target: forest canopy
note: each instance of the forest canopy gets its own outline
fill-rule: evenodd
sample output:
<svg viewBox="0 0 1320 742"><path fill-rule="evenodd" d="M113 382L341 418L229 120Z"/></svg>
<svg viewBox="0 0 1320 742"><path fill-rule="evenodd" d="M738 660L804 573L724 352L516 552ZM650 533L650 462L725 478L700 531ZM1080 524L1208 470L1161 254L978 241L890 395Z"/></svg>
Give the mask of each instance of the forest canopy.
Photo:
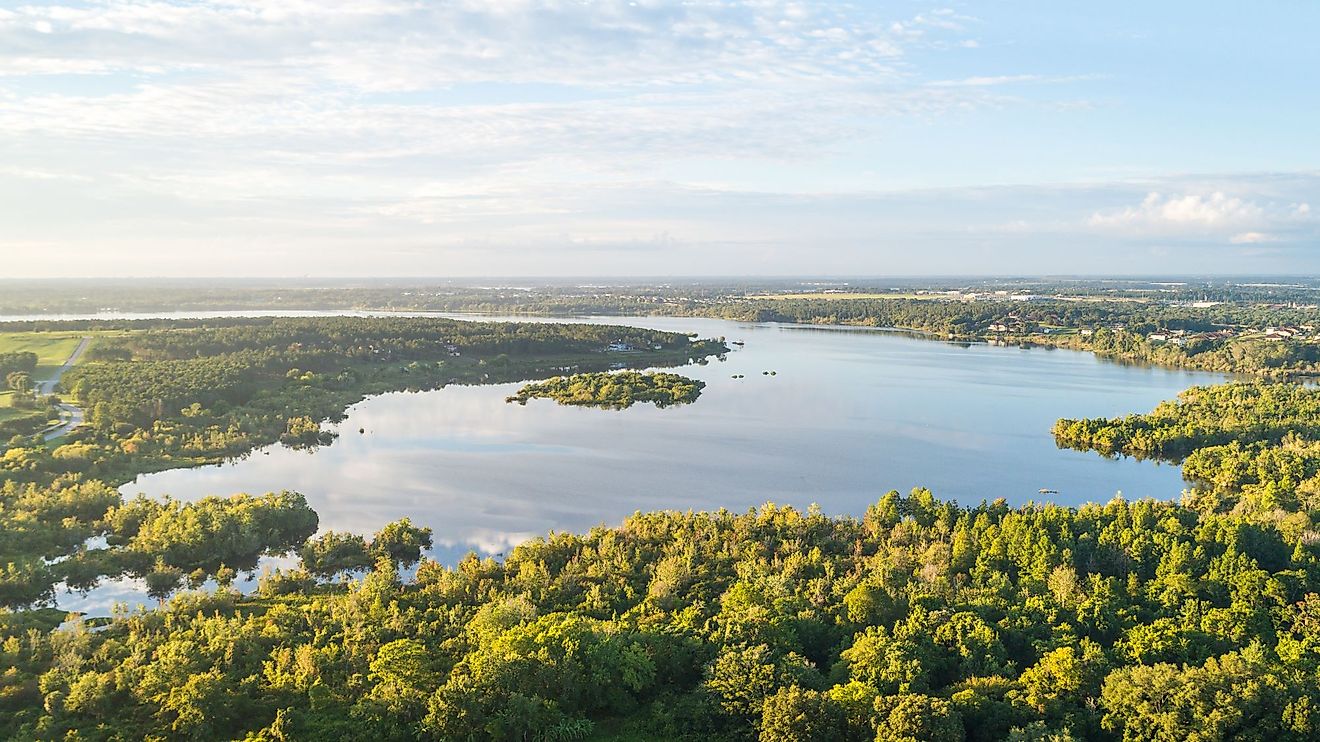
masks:
<svg viewBox="0 0 1320 742"><path fill-rule="evenodd" d="M395 562L383 557L359 581L326 582L298 568L266 576L258 595L245 598L228 589L181 593L161 609L124 613L93 632L79 623L55 633L30 632L23 613L4 616L0 637L9 671L0 678L0 732L9 737L107 739L153 736L184 739L489 739L896 740L1101 739L1125 740L1314 739L1320 728L1311 710L1320 700L1320 567L1315 546L1238 515L1198 513L1174 503L1116 501L1076 509L1050 505L1011 508L1001 501L963 508L920 491L884 495L858 520L768 505L746 513L638 513L618 527L533 539L498 561L470 556L453 567L424 560L412 579L401 579ZM371 553L373 546L321 539L307 567L325 564L325 554Z"/></svg>
<svg viewBox="0 0 1320 742"><path fill-rule="evenodd" d="M704 382L673 373L624 371L613 373L593 373L559 376L525 385L505 400L525 405L529 400L538 398L553 399L561 405L597 407L611 409L625 409L635 404L648 402L662 408L674 405L689 404L697 400L705 386Z"/></svg>

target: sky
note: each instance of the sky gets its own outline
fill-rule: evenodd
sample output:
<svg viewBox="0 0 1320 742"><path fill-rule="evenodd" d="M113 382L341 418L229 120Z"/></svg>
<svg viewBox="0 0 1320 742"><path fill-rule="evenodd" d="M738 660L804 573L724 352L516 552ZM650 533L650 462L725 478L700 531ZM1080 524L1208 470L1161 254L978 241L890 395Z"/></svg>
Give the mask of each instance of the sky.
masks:
<svg viewBox="0 0 1320 742"><path fill-rule="evenodd" d="M1320 4L1311 0L1110 2L983 0L973 3L593 0L293 0L0 2L0 276L415 276L1089 274L1320 274L1320 43Z"/></svg>

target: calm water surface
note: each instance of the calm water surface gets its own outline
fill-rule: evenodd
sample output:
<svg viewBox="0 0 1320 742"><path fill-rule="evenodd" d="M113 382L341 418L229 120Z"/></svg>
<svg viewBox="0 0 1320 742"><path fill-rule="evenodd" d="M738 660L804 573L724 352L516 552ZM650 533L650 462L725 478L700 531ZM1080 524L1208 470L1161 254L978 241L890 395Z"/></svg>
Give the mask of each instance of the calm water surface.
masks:
<svg viewBox="0 0 1320 742"><path fill-rule="evenodd" d="M1128 497L1176 498L1182 487L1178 467L1058 450L1048 431L1057 417L1111 415L1146 410L1193 384L1220 381L1222 376L1113 364L1077 352L951 344L878 331L674 318L595 318L599 320L746 341L723 361L685 368L684 373L708 382L697 403L663 410L642 404L621 412L568 407L537 399L524 407L503 402L518 385L456 386L431 392L386 394L353 406L335 444L309 453L275 446L228 465L147 474L122 490L186 498L287 488L305 493L325 528L368 532L404 515L435 529L438 551L457 555L472 547L492 554L548 530L583 530L599 523L614 524L638 509L743 509L769 501L804 506L817 502L827 513L860 513L887 490L923 486L964 503L1004 497L1014 504L1041 498L1041 487L1060 491L1049 498L1069 504L1108 499L1120 491Z"/></svg>
<svg viewBox="0 0 1320 742"><path fill-rule="evenodd" d="M859 514L888 490L927 486L941 497L969 503L1002 497L1015 504L1046 498L1073 505L1115 496L1177 498L1183 486L1178 467L1056 449L1048 430L1058 417L1113 415L1146 410L1189 386L1225 380L1222 375L1120 365L1078 352L952 344L876 330L731 322L705 319L608 317L573 320L631 325L746 341L725 359L681 370L708 383L702 397L692 405L659 410L647 404L620 411L565 407L540 399L521 406L503 401L519 385L453 386L432 392L385 394L351 407L335 444L310 452L272 446L230 464L149 474L121 488L123 493L185 498L287 489L301 491L320 515L322 528L368 533L403 515L434 529L437 559L453 561L469 550L495 555L534 535L617 523L636 510L741 510L770 501L804 507L816 502L828 514ZM63 596L61 606L100 612L113 598L140 598L140 587L130 582L109 584L86 597ZM1042 497L1042 487L1060 492Z"/></svg>

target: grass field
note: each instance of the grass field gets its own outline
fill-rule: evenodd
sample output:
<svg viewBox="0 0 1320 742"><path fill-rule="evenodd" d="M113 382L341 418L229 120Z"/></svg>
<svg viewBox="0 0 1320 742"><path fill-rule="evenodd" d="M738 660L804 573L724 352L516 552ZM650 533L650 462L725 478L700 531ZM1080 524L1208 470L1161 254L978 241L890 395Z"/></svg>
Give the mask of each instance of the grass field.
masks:
<svg viewBox="0 0 1320 742"><path fill-rule="evenodd" d="M33 376L35 381L48 378L64 363L77 347L84 333L55 332L20 332L18 333L0 333L0 353L28 351L38 354L38 366Z"/></svg>
<svg viewBox="0 0 1320 742"><path fill-rule="evenodd" d="M0 422L12 419L34 416L41 413L37 411L24 409L17 409L13 408L14 392L0 392Z"/></svg>

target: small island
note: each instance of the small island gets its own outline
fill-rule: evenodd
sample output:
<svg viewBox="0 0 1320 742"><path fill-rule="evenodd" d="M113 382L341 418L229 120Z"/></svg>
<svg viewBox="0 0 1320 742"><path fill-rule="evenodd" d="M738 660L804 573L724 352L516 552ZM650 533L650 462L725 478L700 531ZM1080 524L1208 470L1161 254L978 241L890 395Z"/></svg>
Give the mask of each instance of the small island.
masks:
<svg viewBox="0 0 1320 742"><path fill-rule="evenodd" d="M661 408L694 402L700 395L706 383L677 374L660 372L623 371L619 372L585 373L553 377L544 381L527 384L505 400L525 405L532 398L550 398L562 405L585 406L613 409L624 409L641 402L650 402Z"/></svg>

